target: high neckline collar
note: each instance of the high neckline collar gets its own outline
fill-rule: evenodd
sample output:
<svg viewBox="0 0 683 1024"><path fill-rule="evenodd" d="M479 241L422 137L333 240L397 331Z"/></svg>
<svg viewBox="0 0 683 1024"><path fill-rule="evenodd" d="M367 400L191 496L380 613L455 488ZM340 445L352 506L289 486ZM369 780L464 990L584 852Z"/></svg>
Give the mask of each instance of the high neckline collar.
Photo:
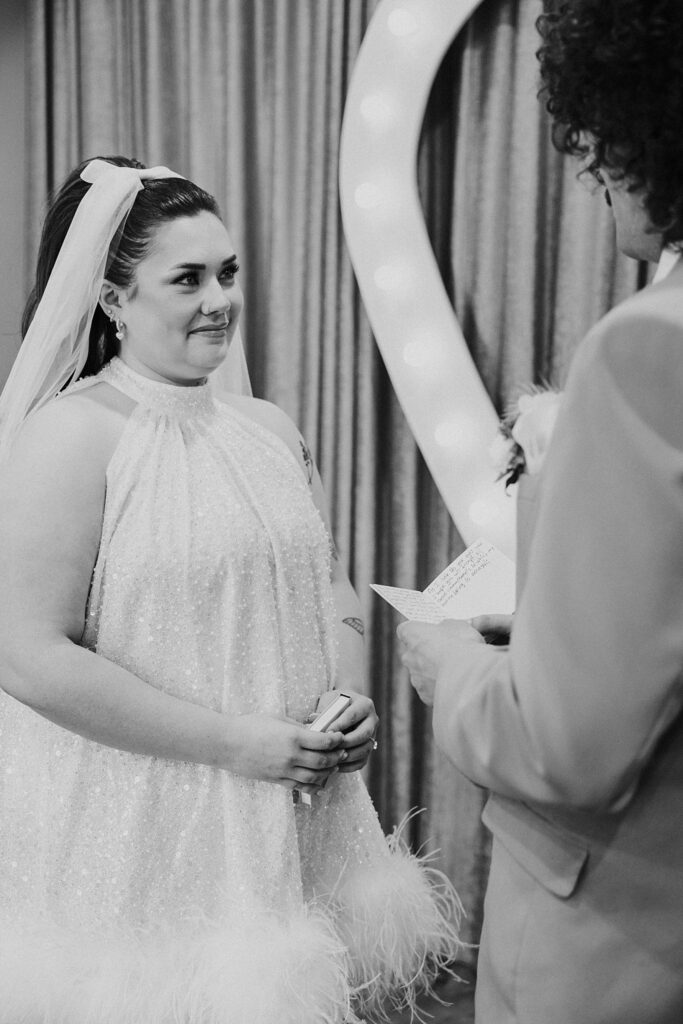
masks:
<svg viewBox="0 0 683 1024"><path fill-rule="evenodd" d="M100 379L105 380L136 401L147 406L169 409L198 409L212 404L213 397L209 379L205 378L196 384L187 386L150 378L135 370L116 355L105 366L98 375Z"/></svg>

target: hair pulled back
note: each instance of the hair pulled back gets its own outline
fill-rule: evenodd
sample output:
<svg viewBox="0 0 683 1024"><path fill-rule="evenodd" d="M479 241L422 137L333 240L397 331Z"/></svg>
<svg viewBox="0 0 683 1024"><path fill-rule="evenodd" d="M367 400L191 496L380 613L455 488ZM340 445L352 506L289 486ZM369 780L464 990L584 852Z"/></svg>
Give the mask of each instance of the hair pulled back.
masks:
<svg viewBox="0 0 683 1024"><path fill-rule="evenodd" d="M134 283L136 266L148 253L155 230L162 224L180 217L193 216L205 210L220 217L218 205L211 195L187 179L186 178L145 179L125 222L112 243L106 269L106 279L120 287L128 287ZM71 172L52 200L43 227L38 255L35 284L28 299L22 318L22 337L26 333L42 296L68 230L80 202L90 187L79 175L91 160L85 160ZM90 326L88 355L82 374L86 376L97 372L119 351L114 326L98 304ZM136 160L118 156L97 158L117 166L144 169L145 165Z"/></svg>
<svg viewBox="0 0 683 1024"><path fill-rule="evenodd" d="M554 121L553 140L560 151L590 160L585 170L595 174L602 168L634 190L644 190L644 202L651 221L671 246L683 247L683 0L546 0L546 11L536 22L543 41L537 53L547 108Z"/></svg>

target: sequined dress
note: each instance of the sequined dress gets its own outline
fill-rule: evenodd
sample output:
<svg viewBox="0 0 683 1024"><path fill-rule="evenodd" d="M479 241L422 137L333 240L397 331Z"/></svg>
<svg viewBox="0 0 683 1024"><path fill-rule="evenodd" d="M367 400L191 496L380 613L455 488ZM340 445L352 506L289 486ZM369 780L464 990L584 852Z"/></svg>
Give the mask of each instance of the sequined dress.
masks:
<svg viewBox="0 0 683 1024"><path fill-rule="evenodd" d="M6 695L0 695L0 1024L338 1024L360 1012L375 1020L387 992L414 994L410 983L456 952L452 894L433 885L428 870L396 843L387 842L359 773L334 775L310 807L294 803L291 792L275 784L243 779L224 770L127 753L92 742L54 725ZM234 407L215 398L210 385L185 388L148 380L115 359L97 376L136 401L108 468L101 540L92 579L82 644L166 692L228 714L305 714L336 679L336 627L330 579L329 539L300 467L283 441Z"/></svg>

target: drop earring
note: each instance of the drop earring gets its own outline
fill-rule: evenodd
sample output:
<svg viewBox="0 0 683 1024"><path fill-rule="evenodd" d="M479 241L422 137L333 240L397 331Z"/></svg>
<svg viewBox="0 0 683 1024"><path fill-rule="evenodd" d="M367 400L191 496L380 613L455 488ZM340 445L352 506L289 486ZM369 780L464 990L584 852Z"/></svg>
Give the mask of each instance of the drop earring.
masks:
<svg viewBox="0 0 683 1024"><path fill-rule="evenodd" d="M115 335L118 341L120 342L124 340L124 335L125 325L119 318L115 317L114 313L110 310L108 314L110 320L115 327Z"/></svg>

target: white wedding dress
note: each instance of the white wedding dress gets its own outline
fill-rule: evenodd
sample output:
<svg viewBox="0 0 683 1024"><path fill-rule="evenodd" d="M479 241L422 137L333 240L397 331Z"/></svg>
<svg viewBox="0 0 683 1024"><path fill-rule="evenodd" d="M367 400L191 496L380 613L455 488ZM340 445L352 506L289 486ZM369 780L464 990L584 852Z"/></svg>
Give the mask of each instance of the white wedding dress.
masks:
<svg viewBox="0 0 683 1024"><path fill-rule="evenodd" d="M385 839L360 774L336 774L310 807L294 803L290 790L199 765L161 760L108 748L59 728L5 694L0 696L0 1024L338 1024L357 1013L375 1018L387 992L414 998L413 983L456 954L455 895L395 841ZM148 380L115 359L98 376L72 386L81 389L103 380L137 401L109 465L101 539L91 585L82 644L162 690L226 713L304 714L335 681L336 627L330 581L330 541L297 461L281 439L213 395L210 385L182 388Z"/></svg>

